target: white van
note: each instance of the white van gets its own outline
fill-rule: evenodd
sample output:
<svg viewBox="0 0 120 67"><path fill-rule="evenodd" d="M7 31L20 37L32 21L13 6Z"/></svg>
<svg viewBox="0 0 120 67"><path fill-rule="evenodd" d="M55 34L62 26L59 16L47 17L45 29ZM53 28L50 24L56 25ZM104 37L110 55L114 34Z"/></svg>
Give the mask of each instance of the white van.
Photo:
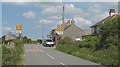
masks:
<svg viewBox="0 0 120 67"><path fill-rule="evenodd" d="M53 47L54 45L54 44L53 40L49 39L46 39L43 44L43 46L48 47Z"/></svg>

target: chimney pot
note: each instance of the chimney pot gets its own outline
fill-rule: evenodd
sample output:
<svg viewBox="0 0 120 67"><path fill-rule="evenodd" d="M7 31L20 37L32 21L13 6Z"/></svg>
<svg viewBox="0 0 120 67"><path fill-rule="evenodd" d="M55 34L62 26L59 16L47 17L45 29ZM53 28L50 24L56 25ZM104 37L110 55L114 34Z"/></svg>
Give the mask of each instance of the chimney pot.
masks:
<svg viewBox="0 0 120 67"><path fill-rule="evenodd" d="M110 9L109 14L109 16L111 16L115 14L115 12L116 14L115 9Z"/></svg>

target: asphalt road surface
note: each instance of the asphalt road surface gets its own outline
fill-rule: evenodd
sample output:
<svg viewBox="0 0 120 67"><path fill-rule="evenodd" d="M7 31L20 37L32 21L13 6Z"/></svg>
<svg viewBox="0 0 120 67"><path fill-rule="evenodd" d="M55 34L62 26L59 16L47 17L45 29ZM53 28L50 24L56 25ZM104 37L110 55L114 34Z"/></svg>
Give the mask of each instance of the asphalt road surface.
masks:
<svg viewBox="0 0 120 67"><path fill-rule="evenodd" d="M42 45L34 44L25 44L25 49L24 47L25 51L24 60L25 65L61 65L65 66L70 65L100 65L98 64L97 64L93 62L88 61L74 56L68 54L55 50L55 48L53 47L43 47Z"/></svg>

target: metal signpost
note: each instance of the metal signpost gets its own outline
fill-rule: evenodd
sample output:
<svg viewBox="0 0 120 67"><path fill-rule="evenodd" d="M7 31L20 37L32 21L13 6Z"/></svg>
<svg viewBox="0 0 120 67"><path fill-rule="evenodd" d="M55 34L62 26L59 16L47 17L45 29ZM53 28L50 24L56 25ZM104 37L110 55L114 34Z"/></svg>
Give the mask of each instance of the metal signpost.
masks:
<svg viewBox="0 0 120 67"><path fill-rule="evenodd" d="M22 35L23 26L21 25L16 25L16 34L20 35L18 36L21 37Z"/></svg>

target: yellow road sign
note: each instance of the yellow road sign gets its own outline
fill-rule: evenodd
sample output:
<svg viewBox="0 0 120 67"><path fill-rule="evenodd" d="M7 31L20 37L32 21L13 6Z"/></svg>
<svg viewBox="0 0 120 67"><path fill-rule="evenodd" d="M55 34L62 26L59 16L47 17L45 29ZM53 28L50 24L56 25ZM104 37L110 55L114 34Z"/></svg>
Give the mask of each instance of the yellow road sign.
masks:
<svg viewBox="0 0 120 67"><path fill-rule="evenodd" d="M16 25L16 30L22 30L22 28L23 30L22 25Z"/></svg>
<svg viewBox="0 0 120 67"><path fill-rule="evenodd" d="M64 26L59 26L58 24L57 29L57 31L64 31Z"/></svg>

